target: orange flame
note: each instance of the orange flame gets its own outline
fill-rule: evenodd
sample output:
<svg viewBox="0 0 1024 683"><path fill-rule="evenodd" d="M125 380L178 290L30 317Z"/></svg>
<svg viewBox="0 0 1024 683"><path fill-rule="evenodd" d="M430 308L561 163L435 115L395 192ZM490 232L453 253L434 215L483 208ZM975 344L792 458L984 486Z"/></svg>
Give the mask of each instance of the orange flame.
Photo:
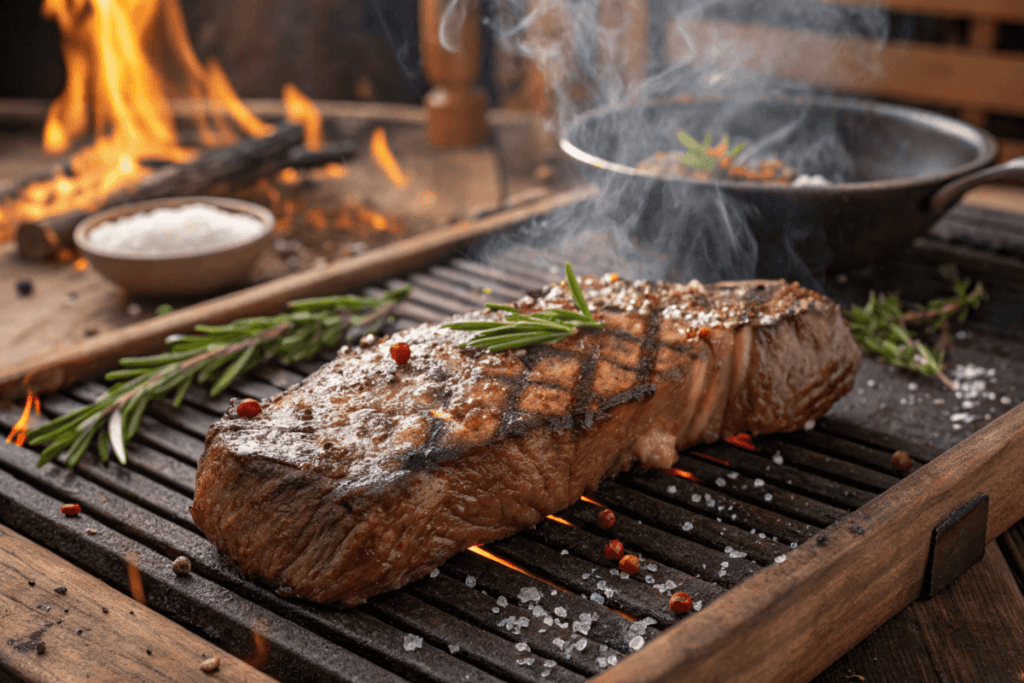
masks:
<svg viewBox="0 0 1024 683"><path fill-rule="evenodd" d="M567 520L564 519L564 518L553 515L547 515L546 518L564 525L569 526L575 528L579 528Z"/></svg>
<svg viewBox="0 0 1024 683"><path fill-rule="evenodd" d="M741 433L727 437L723 440L730 444L747 450L756 452L758 449L752 440L752 436L748 433Z"/></svg>
<svg viewBox="0 0 1024 683"><path fill-rule="evenodd" d="M604 508L605 506L597 501L593 499L586 496L581 496L579 500Z"/></svg>
<svg viewBox="0 0 1024 683"><path fill-rule="evenodd" d="M381 169L397 187L405 187L409 182L409 178L402 171L389 146L386 131L382 126L378 126L371 134L370 149L373 158Z"/></svg>
<svg viewBox="0 0 1024 683"><path fill-rule="evenodd" d="M543 582L563 592L571 592L564 588L527 570L484 549L478 545L468 547L468 550L474 553L532 578Z"/></svg>
<svg viewBox="0 0 1024 683"><path fill-rule="evenodd" d="M18 446L23 446L26 440L28 429L28 425L33 408L34 408L37 414L41 413L40 408L39 400L31 390L29 389L21 416L13 426L6 439L6 443L14 442Z"/></svg>
<svg viewBox="0 0 1024 683"><path fill-rule="evenodd" d="M29 184L18 196L0 206L0 240L11 237L16 222L31 221L76 209L97 209L109 193L139 180L151 172L141 160L185 161L195 156L196 150L179 145L169 85L172 80L186 83L201 139L208 146L231 143L238 138L227 119L250 136L264 136L274 130L245 107L218 63L210 59L204 67L199 61L190 42L179 0L42 0L42 17L53 20L60 28L66 73L65 87L49 108L43 131L43 147L49 154L63 153L92 128L93 143L70 156L71 175L57 173L53 178ZM178 73L168 80L157 65L174 65Z"/></svg>
<svg viewBox="0 0 1024 683"><path fill-rule="evenodd" d="M304 94L292 82L284 83L281 96L287 120L298 125L302 125L304 132L304 146L311 151L316 151L322 148L323 142L323 123L321 113L311 98Z"/></svg>
<svg viewBox="0 0 1024 683"><path fill-rule="evenodd" d="M659 471L668 474L691 480L695 482L700 482L697 476L690 472L674 468L667 469L659 469Z"/></svg>

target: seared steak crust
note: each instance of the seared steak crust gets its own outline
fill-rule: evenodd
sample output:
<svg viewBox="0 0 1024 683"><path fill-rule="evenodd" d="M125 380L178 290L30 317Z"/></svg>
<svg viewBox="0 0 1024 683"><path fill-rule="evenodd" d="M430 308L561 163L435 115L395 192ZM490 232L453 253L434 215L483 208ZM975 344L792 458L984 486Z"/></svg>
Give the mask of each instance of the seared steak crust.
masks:
<svg viewBox="0 0 1024 683"><path fill-rule="evenodd" d="M198 471L193 518L214 544L244 572L310 600L352 605L421 577L463 548L507 536L565 508L604 479L635 464L670 467L679 449L745 431L754 434L796 430L821 415L852 386L860 354L837 305L811 291L780 281L725 282L707 286L621 281L607 276L582 280L584 293L603 329L582 330L556 344L498 353L457 347L473 335L426 324L366 348L348 349L296 387L265 401L257 418L239 418L233 410L210 429ZM565 285L553 285L517 304L523 312L574 306ZM390 345L401 340L411 345L412 359L400 367L389 356Z"/></svg>

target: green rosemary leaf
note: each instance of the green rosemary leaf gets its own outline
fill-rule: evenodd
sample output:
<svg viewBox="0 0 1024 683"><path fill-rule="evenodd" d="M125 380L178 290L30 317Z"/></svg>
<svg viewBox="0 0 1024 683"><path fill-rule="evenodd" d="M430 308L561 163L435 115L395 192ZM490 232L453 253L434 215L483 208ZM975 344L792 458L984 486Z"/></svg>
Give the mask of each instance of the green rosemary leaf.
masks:
<svg viewBox="0 0 1024 683"><path fill-rule="evenodd" d="M456 330L467 331L485 330L512 327L503 322L491 321L466 321L446 324L444 327Z"/></svg>
<svg viewBox="0 0 1024 683"><path fill-rule="evenodd" d="M47 446L40 454L37 466L41 466L54 459L62 453L74 439L73 437L66 440L56 441Z"/></svg>
<svg viewBox="0 0 1024 683"><path fill-rule="evenodd" d="M125 368L108 372L104 375L104 379L108 381L131 379L147 373L151 372L151 368L145 367L140 368Z"/></svg>
<svg viewBox="0 0 1024 683"><path fill-rule="evenodd" d="M244 350L225 370L220 377L210 389L210 396L217 396L240 374L245 366L255 353L256 347L252 346Z"/></svg>
<svg viewBox="0 0 1024 683"><path fill-rule="evenodd" d="M98 437L98 453L100 460L104 463L108 462L110 449L109 434L107 431L100 431Z"/></svg>
<svg viewBox="0 0 1024 683"><path fill-rule="evenodd" d="M183 402L188 389L191 385L194 377L194 375L189 375L179 384L172 400L172 404L175 408L179 408Z"/></svg>
<svg viewBox="0 0 1024 683"><path fill-rule="evenodd" d="M505 304L490 303L486 303L485 307L491 310L496 310L509 312L514 313L518 313L518 309L513 306Z"/></svg>
<svg viewBox="0 0 1024 683"><path fill-rule="evenodd" d="M588 306L585 300L580 286L576 278L570 263L567 261L565 265L566 279L574 300L581 313L589 319L592 317Z"/></svg>
<svg viewBox="0 0 1024 683"><path fill-rule="evenodd" d="M156 367L188 359L197 354L195 351L185 351L183 352L170 352L148 356L138 357L128 357L120 359L119 363L126 368L147 368Z"/></svg>

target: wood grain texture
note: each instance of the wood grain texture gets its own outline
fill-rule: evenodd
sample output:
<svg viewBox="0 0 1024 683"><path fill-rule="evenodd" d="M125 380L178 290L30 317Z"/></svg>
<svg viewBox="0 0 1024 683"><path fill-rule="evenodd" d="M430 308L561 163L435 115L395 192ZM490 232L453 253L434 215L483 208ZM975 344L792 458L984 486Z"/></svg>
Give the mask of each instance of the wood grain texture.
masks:
<svg viewBox="0 0 1024 683"><path fill-rule="evenodd" d="M414 236L348 259L280 278L146 320L128 328L101 333L74 346L27 359L0 369L0 398L20 398L27 387L44 394L73 382L95 376L116 366L118 358L129 355L141 355L160 350L167 334L190 331L198 323L219 324L241 317L270 314L283 310L288 300L348 291L365 284L432 263L456 251L476 238L510 228L537 215L585 200L597 191L589 187L556 194L521 206L478 219L461 221L447 227Z"/></svg>
<svg viewBox="0 0 1024 683"><path fill-rule="evenodd" d="M727 59L729 66L746 68L784 78L827 85L847 92L936 105L979 108L1009 114L1024 113L1024 105L1017 94L1024 85L1024 55L1007 51L983 51L956 46L909 42L895 42L882 46L871 40L724 21L691 21L677 24L666 35L666 58L671 63L701 55L700 59ZM738 60L732 46L743 46L742 54L751 56ZM817 55L821 58L808 59L806 55ZM763 59L766 54L773 55L770 60ZM879 68L867 68L875 63Z"/></svg>
<svg viewBox="0 0 1024 683"><path fill-rule="evenodd" d="M920 595L932 529L949 513L980 492L988 493L991 501L987 541L996 537L1024 516L1021 461L1024 451L1019 435L1024 428L1024 409L1018 406L849 516L821 532L816 539L791 552L787 561L760 572L693 617L686 619L619 666L596 679L600 683L685 680L693 682L739 680L786 683L807 682ZM823 634L807 625L823 622L841 626Z"/></svg>
<svg viewBox="0 0 1024 683"><path fill-rule="evenodd" d="M936 681L955 681L959 683L987 683L991 681L1017 681L1024 670L1024 598L1017 586L1004 557L996 543L989 543L984 559L934 598L916 601L865 639L853 650L815 679L813 683L847 683L858 680L857 674L874 683L932 683Z"/></svg>
<svg viewBox="0 0 1024 683"><path fill-rule="evenodd" d="M175 623L144 606L7 527L0 524L0 631L5 639L0 645L0 672L16 680L63 683L74 680L107 681L209 681L212 677L198 668L206 658L220 657L220 669L215 675L217 680L259 682L273 679ZM44 654L37 654L37 643L45 643ZM58 586L67 589L62 595L54 591Z"/></svg>

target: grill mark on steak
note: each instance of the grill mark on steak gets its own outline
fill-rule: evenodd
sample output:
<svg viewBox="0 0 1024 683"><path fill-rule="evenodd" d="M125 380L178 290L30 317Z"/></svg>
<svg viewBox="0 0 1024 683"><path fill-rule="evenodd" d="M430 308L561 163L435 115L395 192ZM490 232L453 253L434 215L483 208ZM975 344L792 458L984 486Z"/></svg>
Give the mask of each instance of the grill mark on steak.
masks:
<svg viewBox="0 0 1024 683"><path fill-rule="evenodd" d="M266 400L259 416L241 420L233 411L211 428L198 471L193 517L206 534L243 572L292 589L294 596L349 606L420 577L464 547L504 537L568 506L603 479L635 464L671 466L679 448L745 431L760 433L796 430L822 413L851 386L860 353L837 306L816 294L779 281L682 285L608 282L586 277L581 284L602 329L584 329L555 344L499 353L456 348L473 334L423 325L365 349L343 349L337 359L286 392ZM518 302L524 312L573 306L568 290L556 284ZM410 344L413 358L400 368L390 359L387 348L396 340ZM485 319L496 314L479 311L470 318Z"/></svg>

